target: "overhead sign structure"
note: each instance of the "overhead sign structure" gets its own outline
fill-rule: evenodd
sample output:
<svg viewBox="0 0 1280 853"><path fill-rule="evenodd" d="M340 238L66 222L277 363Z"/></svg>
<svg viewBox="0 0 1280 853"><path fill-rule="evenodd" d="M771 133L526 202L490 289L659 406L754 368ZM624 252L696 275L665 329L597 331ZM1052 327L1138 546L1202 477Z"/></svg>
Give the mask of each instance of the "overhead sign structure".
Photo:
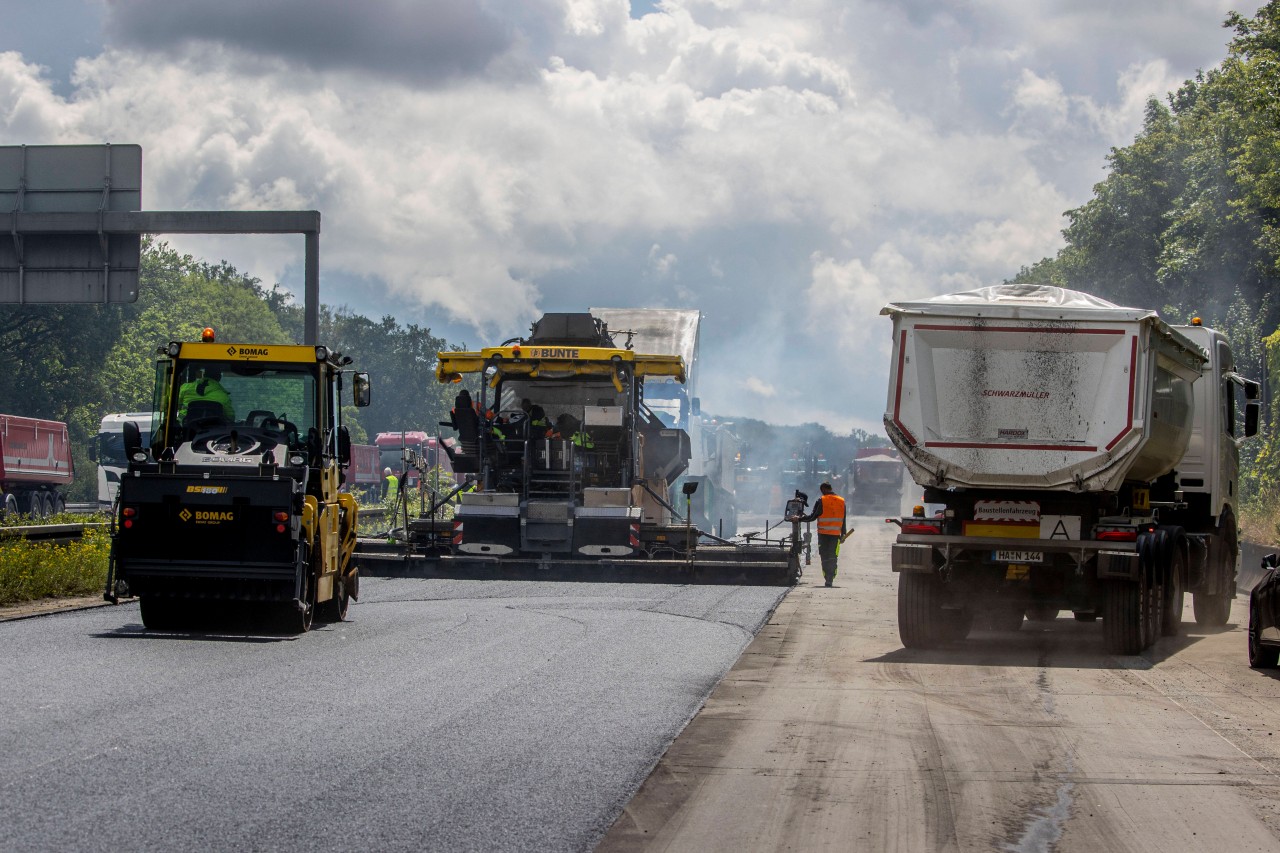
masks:
<svg viewBox="0 0 1280 853"><path fill-rule="evenodd" d="M106 144L58 146L0 146L0 304L52 304L134 302L138 296L141 235L170 233L205 234L304 233L304 345L318 342L320 213L316 211L141 211L142 150L140 146Z"/></svg>
<svg viewBox="0 0 1280 853"><path fill-rule="evenodd" d="M141 208L141 147L137 145L73 145L65 146L0 146L0 211L11 213L7 238L0 238L0 303L85 303L134 302L137 297L141 234L111 234L101 228L103 213L137 211ZM78 213L93 227L83 232L31 232L17 227L23 214L63 214Z"/></svg>

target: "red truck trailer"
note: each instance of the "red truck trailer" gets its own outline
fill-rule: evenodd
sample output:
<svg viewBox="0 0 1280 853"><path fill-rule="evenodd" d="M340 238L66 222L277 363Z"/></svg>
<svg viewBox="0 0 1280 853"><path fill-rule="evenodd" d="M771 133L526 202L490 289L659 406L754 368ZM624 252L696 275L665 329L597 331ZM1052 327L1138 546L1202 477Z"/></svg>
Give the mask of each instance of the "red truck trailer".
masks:
<svg viewBox="0 0 1280 853"><path fill-rule="evenodd" d="M383 477L381 472L380 451L376 445L352 444L351 449L351 461L346 473L346 489L357 497L358 502L365 503L370 502L375 503L380 499Z"/></svg>
<svg viewBox="0 0 1280 853"><path fill-rule="evenodd" d="M0 414L0 490L3 494L2 508L5 516L24 513L40 519L65 510L66 500L62 489L73 481L73 468L67 425L62 422Z"/></svg>

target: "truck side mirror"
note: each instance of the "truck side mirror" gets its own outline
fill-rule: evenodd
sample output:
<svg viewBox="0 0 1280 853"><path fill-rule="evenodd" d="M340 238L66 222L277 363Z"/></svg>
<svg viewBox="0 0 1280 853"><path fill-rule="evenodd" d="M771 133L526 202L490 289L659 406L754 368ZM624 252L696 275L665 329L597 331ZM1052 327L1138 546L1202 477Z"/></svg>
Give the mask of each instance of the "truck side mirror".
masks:
<svg viewBox="0 0 1280 853"><path fill-rule="evenodd" d="M353 397L354 405L358 407L366 407L370 405L371 399L371 384L369 374L365 372L356 372L353 377Z"/></svg>
<svg viewBox="0 0 1280 853"><path fill-rule="evenodd" d="M141 432L136 422L129 421L122 424L122 441L126 459L131 463L137 461L142 461L146 458L142 448ZM142 455L143 459L138 459L138 455Z"/></svg>
<svg viewBox="0 0 1280 853"><path fill-rule="evenodd" d="M1259 432L1260 410L1260 404L1257 402L1251 402L1246 403L1245 412L1245 436L1250 437L1255 435Z"/></svg>
<svg viewBox="0 0 1280 853"><path fill-rule="evenodd" d="M1261 568L1266 569L1272 569L1280 565L1280 558L1274 553L1269 553L1262 557L1261 562Z"/></svg>

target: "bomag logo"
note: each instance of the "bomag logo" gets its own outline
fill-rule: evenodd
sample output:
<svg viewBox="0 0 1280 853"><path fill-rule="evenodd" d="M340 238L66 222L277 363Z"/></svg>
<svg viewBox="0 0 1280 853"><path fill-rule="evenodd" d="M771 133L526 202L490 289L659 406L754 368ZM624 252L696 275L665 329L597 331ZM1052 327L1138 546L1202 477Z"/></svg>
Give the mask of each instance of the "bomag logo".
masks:
<svg viewBox="0 0 1280 853"><path fill-rule="evenodd" d="M202 510L191 511L185 508L178 513L180 519L185 522L193 522L197 524L216 525L235 520L234 511Z"/></svg>
<svg viewBox="0 0 1280 853"><path fill-rule="evenodd" d="M250 358L253 357L265 357L269 356L269 349L265 347L228 347L228 353L234 357Z"/></svg>

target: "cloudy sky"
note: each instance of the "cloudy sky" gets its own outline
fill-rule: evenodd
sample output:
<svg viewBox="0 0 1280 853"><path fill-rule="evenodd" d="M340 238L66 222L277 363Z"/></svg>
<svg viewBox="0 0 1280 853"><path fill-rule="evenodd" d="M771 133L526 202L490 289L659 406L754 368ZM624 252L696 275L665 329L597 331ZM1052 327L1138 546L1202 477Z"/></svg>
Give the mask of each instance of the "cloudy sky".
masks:
<svg viewBox="0 0 1280 853"><path fill-rule="evenodd" d="M479 0L4 0L0 33L0 144L137 143L144 148L144 209L317 209L322 212L321 285L324 302L428 326L451 341L477 347L523 333L539 313L605 306L698 308L704 313L699 393L708 412L882 433L890 323L877 312L885 302L997 283L1061 246L1062 213L1088 200L1110 147L1129 144L1140 126L1143 104L1225 56L1227 11L1256 12L1255 0ZM173 238L174 247L301 292L301 237Z"/></svg>

